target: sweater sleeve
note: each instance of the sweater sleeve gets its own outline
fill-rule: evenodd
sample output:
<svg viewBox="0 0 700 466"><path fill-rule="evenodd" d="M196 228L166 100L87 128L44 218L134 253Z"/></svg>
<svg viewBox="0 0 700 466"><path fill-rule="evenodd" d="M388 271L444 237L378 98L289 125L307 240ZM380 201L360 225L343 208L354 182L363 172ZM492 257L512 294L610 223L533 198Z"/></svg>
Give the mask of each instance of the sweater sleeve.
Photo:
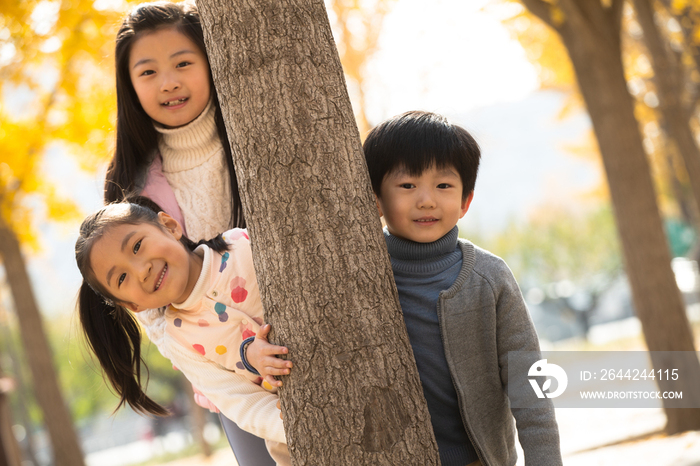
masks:
<svg viewBox="0 0 700 466"><path fill-rule="evenodd" d="M497 334L498 357L501 377L504 388L508 394L508 351L533 351L539 353L539 342L537 334L518 285L509 268L500 258L494 257L495 274L492 284L496 292ZM526 466L562 466L558 429L553 404L549 399L545 408L510 408L516 422L519 440L524 452Z"/></svg>
<svg viewBox="0 0 700 466"><path fill-rule="evenodd" d="M175 343L168 345L171 360L196 387L211 401L216 405L223 414L244 430L264 439L270 440L286 444L286 438L279 410L277 406L278 396L265 390L241 375L224 369L217 364Z"/></svg>

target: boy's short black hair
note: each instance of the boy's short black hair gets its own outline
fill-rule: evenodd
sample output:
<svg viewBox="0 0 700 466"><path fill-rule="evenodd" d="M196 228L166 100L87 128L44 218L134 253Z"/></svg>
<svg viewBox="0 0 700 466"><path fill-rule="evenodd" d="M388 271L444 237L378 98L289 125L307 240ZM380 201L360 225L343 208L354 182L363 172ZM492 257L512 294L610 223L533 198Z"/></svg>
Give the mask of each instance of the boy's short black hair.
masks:
<svg viewBox="0 0 700 466"><path fill-rule="evenodd" d="M480 161L480 148L472 136L463 128L450 122L444 117L434 113L422 111L409 111L385 121L370 131L363 145L364 152L374 192L377 196L381 196L381 184L386 175L399 168L405 169L413 176L417 176L433 166L437 168L454 167L460 175L463 186L463 200L474 190Z"/></svg>

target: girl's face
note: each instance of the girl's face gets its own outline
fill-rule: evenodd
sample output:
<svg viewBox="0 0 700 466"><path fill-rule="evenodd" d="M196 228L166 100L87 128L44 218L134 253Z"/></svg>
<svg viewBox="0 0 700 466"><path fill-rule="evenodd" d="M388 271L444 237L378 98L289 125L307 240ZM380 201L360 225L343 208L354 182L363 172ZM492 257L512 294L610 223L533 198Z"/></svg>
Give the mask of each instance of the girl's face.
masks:
<svg viewBox="0 0 700 466"><path fill-rule="evenodd" d="M90 252L89 260L96 278L100 285L106 290L121 304L135 312L183 302L190 296L202 269L202 259L194 253L189 252L179 240L182 234L182 230L178 222L161 211L159 218L165 230L147 222L135 225L124 224L108 228L103 236L95 241Z"/></svg>
<svg viewBox="0 0 700 466"><path fill-rule="evenodd" d="M146 34L136 39L132 45L129 57L129 72L134 89L143 108L150 118L167 127L177 127L185 125L200 115L210 100L209 66L206 56L193 41L174 27L170 27Z"/></svg>

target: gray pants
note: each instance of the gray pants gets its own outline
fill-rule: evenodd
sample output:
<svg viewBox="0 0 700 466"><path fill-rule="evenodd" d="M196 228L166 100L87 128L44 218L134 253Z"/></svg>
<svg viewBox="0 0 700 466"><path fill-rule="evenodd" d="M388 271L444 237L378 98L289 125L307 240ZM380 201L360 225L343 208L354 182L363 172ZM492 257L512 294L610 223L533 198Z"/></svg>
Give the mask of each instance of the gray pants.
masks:
<svg viewBox="0 0 700 466"><path fill-rule="evenodd" d="M268 452L263 439L253 435L243 430L232 421L219 412L219 415L222 425L239 466L276 466L276 464Z"/></svg>

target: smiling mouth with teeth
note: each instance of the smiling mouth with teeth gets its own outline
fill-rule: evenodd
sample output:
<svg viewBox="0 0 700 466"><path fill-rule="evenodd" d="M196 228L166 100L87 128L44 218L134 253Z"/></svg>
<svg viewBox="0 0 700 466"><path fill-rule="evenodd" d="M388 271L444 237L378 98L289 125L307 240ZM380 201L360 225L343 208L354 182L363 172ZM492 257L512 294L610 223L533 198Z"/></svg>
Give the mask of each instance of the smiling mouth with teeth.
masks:
<svg viewBox="0 0 700 466"><path fill-rule="evenodd" d="M161 105L166 106L173 106L178 105L185 102L188 99L186 98L181 98L181 99L165 102Z"/></svg>
<svg viewBox="0 0 700 466"><path fill-rule="evenodd" d="M159 288L167 271L169 265L165 264L164 268L154 288L154 291L157 291Z"/></svg>

